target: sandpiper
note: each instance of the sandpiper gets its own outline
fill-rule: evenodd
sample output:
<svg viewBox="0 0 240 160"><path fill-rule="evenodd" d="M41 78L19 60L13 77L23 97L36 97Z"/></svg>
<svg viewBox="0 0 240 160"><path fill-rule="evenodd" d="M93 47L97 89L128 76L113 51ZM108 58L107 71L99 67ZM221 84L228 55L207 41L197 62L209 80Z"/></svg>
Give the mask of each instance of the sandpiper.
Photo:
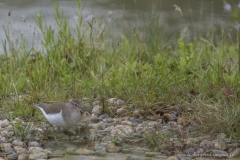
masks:
<svg viewBox="0 0 240 160"><path fill-rule="evenodd" d="M39 108L42 112L46 119L53 125L59 127L69 127L73 126L77 124L81 118L81 117L84 112L91 113L91 112L86 109L83 108L82 105L81 101L76 99L72 99L69 103L59 103L49 104L43 103L39 104L35 104L35 106Z"/></svg>

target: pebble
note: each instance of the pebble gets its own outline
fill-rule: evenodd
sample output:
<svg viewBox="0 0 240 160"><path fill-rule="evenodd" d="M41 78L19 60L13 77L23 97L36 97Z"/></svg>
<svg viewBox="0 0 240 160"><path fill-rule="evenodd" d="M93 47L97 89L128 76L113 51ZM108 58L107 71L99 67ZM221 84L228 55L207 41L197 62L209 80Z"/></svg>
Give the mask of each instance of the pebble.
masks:
<svg viewBox="0 0 240 160"><path fill-rule="evenodd" d="M103 108L103 106L97 105L95 105L92 110L92 113L97 114L102 114Z"/></svg>
<svg viewBox="0 0 240 160"><path fill-rule="evenodd" d="M109 145L106 147L106 151L110 153L118 153L119 152L119 148L114 145Z"/></svg>
<svg viewBox="0 0 240 160"><path fill-rule="evenodd" d="M29 156L29 154L21 154L18 156L18 160L27 160Z"/></svg>
<svg viewBox="0 0 240 160"><path fill-rule="evenodd" d="M132 126L133 125L132 122L128 121L122 121L121 124L123 125L127 125Z"/></svg>
<svg viewBox="0 0 240 160"><path fill-rule="evenodd" d="M168 160L177 160L179 159L175 156L171 156L166 159Z"/></svg>
<svg viewBox="0 0 240 160"><path fill-rule="evenodd" d="M211 141L207 140L203 140L200 144L199 146L204 149L212 149L213 147L213 143Z"/></svg>
<svg viewBox="0 0 240 160"><path fill-rule="evenodd" d="M157 127L158 123L154 121L150 121L149 123L148 121L148 126L153 127Z"/></svg>
<svg viewBox="0 0 240 160"><path fill-rule="evenodd" d="M236 148L236 149L232 151L234 152L231 152L230 156L235 157L240 157L240 148Z"/></svg>
<svg viewBox="0 0 240 160"><path fill-rule="evenodd" d="M140 156L132 155L128 155L126 158L126 160L153 160L151 158L147 157Z"/></svg>
<svg viewBox="0 0 240 160"><path fill-rule="evenodd" d="M15 148L14 146L14 151L15 149L16 153L20 154L24 154L28 152L26 148L21 148L23 147L16 146Z"/></svg>
<svg viewBox="0 0 240 160"><path fill-rule="evenodd" d="M117 115L121 115L122 116L127 114L128 112L128 110L123 108L120 108L116 110Z"/></svg>
<svg viewBox="0 0 240 160"><path fill-rule="evenodd" d="M31 147L40 147L40 144L36 141L32 141L30 142L29 142L28 146Z"/></svg>
<svg viewBox="0 0 240 160"><path fill-rule="evenodd" d="M183 153L187 155L191 155L194 154L195 150L196 149L189 147L191 148L187 148L186 151L185 149Z"/></svg>
<svg viewBox="0 0 240 160"><path fill-rule="evenodd" d="M148 120L155 121L156 119L154 116L150 115L145 118Z"/></svg>
<svg viewBox="0 0 240 160"><path fill-rule="evenodd" d="M75 154L82 155L93 155L96 153L94 151L82 148L80 149L75 150Z"/></svg>
<svg viewBox="0 0 240 160"><path fill-rule="evenodd" d="M110 106L112 105L116 105L117 98L109 98L107 101Z"/></svg>
<svg viewBox="0 0 240 160"><path fill-rule="evenodd" d="M115 137L116 136L127 136L132 135L130 134L134 132L134 131L132 127L128 125L118 125L114 127L111 131L111 136Z"/></svg>
<svg viewBox="0 0 240 160"><path fill-rule="evenodd" d="M135 149L133 148L123 148L122 151L122 153L130 153Z"/></svg>
<svg viewBox="0 0 240 160"><path fill-rule="evenodd" d="M29 160L43 159L47 159L48 157L46 153L42 152L33 152L35 153L30 153L29 158Z"/></svg>
<svg viewBox="0 0 240 160"><path fill-rule="evenodd" d="M145 156L148 157L155 157L161 155L161 153L159 152L145 152Z"/></svg>
<svg viewBox="0 0 240 160"><path fill-rule="evenodd" d="M94 101L92 104L92 106L100 105L102 103L99 101Z"/></svg>
<svg viewBox="0 0 240 160"><path fill-rule="evenodd" d="M66 150L66 153L69 154L75 154L76 149L72 147L68 147Z"/></svg>
<svg viewBox="0 0 240 160"><path fill-rule="evenodd" d="M222 141L218 140L214 140L212 141L214 145L214 149L219 150L224 150L228 147L226 143Z"/></svg>
<svg viewBox="0 0 240 160"><path fill-rule="evenodd" d="M2 121L0 121L0 124L1 128L6 128L9 124L10 122L6 119Z"/></svg>
<svg viewBox="0 0 240 160"><path fill-rule="evenodd" d="M17 153L14 153L10 154L7 156L8 160L16 160L18 158L19 154Z"/></svg>
<svg viewBox="0 0 240 160"><path fill-rule="evenodd" d="M119 98L116 102L116 105L121 106L119 105L124 105L125 103L125 101L120 99Z"/></svg>
<svg viewBox="0 0 240 160"><path fill-rule="evenodd" d="M13 146L18 146L23 147L24 143L23 141L19 140L14 140L12 143Z"/></svg>

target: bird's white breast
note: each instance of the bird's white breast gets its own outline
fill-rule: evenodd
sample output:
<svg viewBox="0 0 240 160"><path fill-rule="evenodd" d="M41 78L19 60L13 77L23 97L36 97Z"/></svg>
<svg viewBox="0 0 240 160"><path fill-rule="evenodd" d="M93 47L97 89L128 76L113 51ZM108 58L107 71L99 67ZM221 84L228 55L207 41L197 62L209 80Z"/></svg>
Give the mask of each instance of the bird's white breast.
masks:
<svg viewBox="0 0 240 160"><path fill-rule="evenodd" d="M53 114L46 114L44 110L43 109L39 107L40 111L41 110L45 117L52 125L57 126L66 126L66 124L62 116L62 109L59 113Z"/></svg>

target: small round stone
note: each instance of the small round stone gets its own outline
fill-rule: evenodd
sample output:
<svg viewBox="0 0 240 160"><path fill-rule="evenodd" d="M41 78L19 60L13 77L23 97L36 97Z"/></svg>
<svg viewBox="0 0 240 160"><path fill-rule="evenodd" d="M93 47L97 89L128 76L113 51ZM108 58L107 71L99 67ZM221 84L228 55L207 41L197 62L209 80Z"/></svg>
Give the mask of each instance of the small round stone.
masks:
<svg viewBox="0 0 240 160"><path fill-rule="evenodd" d="M39 143L35 141L31 141L28 145L30 146L28 147L40 147L40 144Z"/></svg>
<svg viewBox="0 0 240 160"><path fill-rule="evenodd" d="M7 156L8 160L16 160L18 158L19 154L17 153L14 153L10 154Z"/></svg>
<svg viewBox="0 0 240 160"><path fill-rule="evenodd" d="M27 160L29 156L29 154L21 154L18 156L18 160Z"/></svg>
<svg viewBox="0 0 240 160"><path fill-rule="evenodd" d="M22 147L24 144L24 142L20 140L14 140L12 143L13 146L18 146Z"/></svg>
<svg viewBox="0 0 240 160"><path fill-rule="evenodd" d="M119 148L114 145L110 145L106 147L106 151L110 153L118 153L119 152Z"/></svg>

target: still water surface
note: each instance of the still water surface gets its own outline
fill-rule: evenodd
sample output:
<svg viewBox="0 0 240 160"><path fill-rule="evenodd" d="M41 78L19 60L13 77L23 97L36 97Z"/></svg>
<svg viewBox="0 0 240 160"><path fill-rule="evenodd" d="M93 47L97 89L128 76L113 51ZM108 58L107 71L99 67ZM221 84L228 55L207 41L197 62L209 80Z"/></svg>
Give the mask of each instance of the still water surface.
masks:
<svg viewBox="0 0 240 160"><path fill-rule="evenodd" d="M237 7L239 0L230 0L229 3L231 6L225 4L220 0L141 0L86 0L81 2L85 5L83 11L83 19L90 15L95 15L97 21L101 21L102 18L106 18L108 14L108 11L112 11L112 22L117 26L115 32L120 32L125 29L135 27L140 29L147 25L153 14L153 8L156 10L155 15L160 20L164 36L169 37L175 36L179 37L183 31L187 29L187 35L190 36L206 34L209 28L215 27L224 26L226 30L233 30L237 22L232 21L231 10L235 9L240 11ZM54 13L52 7L56 1L69 19L74 21L77 17L74 10L77 8L76 0L4 0L0 0L0 40L2 41L6 40L4 31L2 25L7 26L8 23L11 31L12 29L17 37L21 33L26 37L30 37L27 39L31 39L36 25L34 17L35 14L42 13L45 21L49 24L54 24ZM175 11L174 4L182 8L183 18L179 12ZM40 43L40 37L35 36L35 43ZM3 53L3 49L0 44L0 54ZM11 9L11 15L9 18L8 14ZM22 21L25 16L26 22Z"/></svg>

